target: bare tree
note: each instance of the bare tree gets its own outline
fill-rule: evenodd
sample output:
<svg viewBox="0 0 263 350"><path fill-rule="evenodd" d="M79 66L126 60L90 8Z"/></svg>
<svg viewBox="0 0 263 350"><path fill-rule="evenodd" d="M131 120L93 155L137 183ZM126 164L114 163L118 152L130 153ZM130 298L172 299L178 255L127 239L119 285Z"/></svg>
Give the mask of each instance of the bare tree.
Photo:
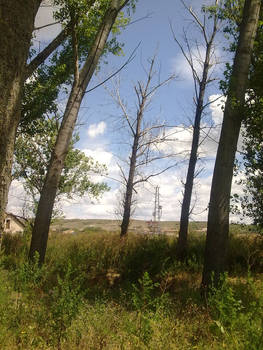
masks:
<svg viewBox="0 0 263 350"><path fill-rule="evenodd" d="M156 75L155 66L155 55L149 62L149 68L147 72L147 77L145 83L140 81L134 86L134 90L137 100L136 114L132 117L120 95L119 87L114 89L116 90L111 94L117 104L121 109L124 120L131 136L132 141L130 146L131 150L128 162L128 175L125 171L121 165L120 167L121 174L125 187L122 203L123 206L122 211L121 238L127 235L131 214L133 198L133 192L136 191L136 186L143 182L147 182L151 178L160 174L167 170L170 166L156 172L146 175L142 170L143 167L150 165L155 161L168 157L161 154L158 148L159 144L167 139L164 132L161 136L161 130L164 129L165 124L157 124L146 121L145 113L156 91L162 86L166 84L175 77L171 75L168 79L153 85L153 79Z"/></svg>
<svg viewBox="0 0 263 350"><path fill-rule="evenodd" d="M225 107L222 127L213 176L210 198L208 220L208 224L202 285L204 291L211 286L213 276L213 283L217 286L220 280L220 275L224 270L225 259L228 240L229 226L230 195L235 157L242 119L244 115L245 92L247 87L248 76L252 50L258 23L261 1L259 0L246 0L243 9L243 18L240 28L240 32L227 94L227 99Z"/></svg>
<svg viewBox="0 0 263 350"><path fill-rule="evenodd" d="M212 16L205 13L202 21L190 6L188 8L182 0L184 6L193 19L201 34L204 43L205 51L205 56L203 60L200 56L197 63L186 32L184 31L185 47L178 41L172 29L174 39L179 47L191 70L194 83L195 95L194 94L195 114L193 126L193 133L191 149L186 178L184 186L184 191L181 211L179 235L177 249L177 254L180 259L182 259L186 256L189 219L191 208L191 201L194 182L195 177L197 177L196 166L198 158L198 150L200 143L200 126L204 110L208 104L204 102L205 95L207 87L214 80L210 73L216 62L213 62L214 54L214 42L216 34L218 31L218 18L216 14ZM202 73L198 74L197 64L202 66ZM200 41L194 47L199 53ZM216 0L215 4L216 6L219 0ZM209 25L211 21L213 25Z"/></svg>
<svg viewBox="0 0 263 350"><path fill-rule="evenodd" d="M32 260L36 251L39 253L39 262L43 263L44 261L48 238L49 227L55 198L64 163L69 147L80 106L88 85L92 77L98 63L99 59L102 54L113 25L120 11L130 0L112 0L109 5L102 20L94 41L90 49L89 54L81 70L79 72L78 48L78 44L76 32L78 23L76 18L71 18L71 31L75 65L74 72L74 80L61 125L59 130L55 147L53 151L45 181L41 193L36 216L33 230L29 256Z"/></svg>

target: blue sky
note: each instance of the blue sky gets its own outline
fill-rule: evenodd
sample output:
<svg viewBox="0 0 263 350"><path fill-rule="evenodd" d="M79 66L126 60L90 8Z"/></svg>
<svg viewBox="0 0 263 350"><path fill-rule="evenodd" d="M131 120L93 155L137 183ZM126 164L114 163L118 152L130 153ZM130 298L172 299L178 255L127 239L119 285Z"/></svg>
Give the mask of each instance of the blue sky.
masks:
<svg viewBox="0 0 263 350"><path fill-rule="evenodd" d="M164 152L178 152L190 149L192 130L190 126L194 114L193 93L193 81L187 64L178 47L174 41L170 27L170 22L178 39L182 42L183 27L187 32L192 48L195 53L195 40L200 41L200 32L192 22L180 0L139 0L132 20L136 22L128 26L119 37L119 41L124 44L124 56L118 57L107 55L107 64L102 64L100 72L92 80L89 87L93 86L104 79L121 66L136 46L141 42L134 59L120 74L121 87L120 92L123 98L127 103L131 111L135 112L135 99L133 87L138 80L145 80L146 75L143 67L147 67L147 60L157 53L157 69L162 81L172 74L176 74L176 79L160 89L154 98L146 116L149 120L154 119L175 127L169 130L176 132L173 142L163 146ZM117 163L120 163L119 157L128 158L128 150L123 144L127 139L127 131L120 129L121 112L103 86L86 95L83 101L79 115L79 121L83 125L77 128L81 136L77 147L108 166L109 177L120 179ZM162 220L178 220L180 216L180 202L182 198L182 183L185 177L187 166L187 159L180 156L172 160L177 166L165 173L153 179L150 183L138 189L137 206L134 218L147 220L151 219L153 208L155 186L160 186L160 196L163 209ZM70 203L65 200L62 204L62 208L67 218L116 218L114 213L118 204L119 189L120 185L118 181L105 180L111 188L100 200L92 203L88 196ZM202 158L198 166L204 169L197 180L193 196L195 204L193 220L206 220L212 172L217 143L212 140L218 140L220 126L211 131L210 137L202 144L201 149ZM220 100L211 105L203 122L203 126L208 126L212 123L219 125L222 119ZM59 26L53 26L36 32L35 43L42 48L59 32ZM13 191L17 194L21 190L20 199L23 195L20 184L14 183L10 192L9 207L10 211L19 212L21 206L14 196ZM50 8L41 8L36 19L36 27L52 22L52 13ZM226 54L223 50L223 35L218 35L215 47L215 52L220 62L224 62ZM212 100L219 93L217 81L207 90L206 101ZM202 4L213 4L210 0L204 1L197 0L188 2L198 14ZM224 64L216 65L215 76L222 77ZM112 82L108 82L107 89L112 89ZM62 101L61 105L62 109L66 101ZM204 50L200 47L201 55Z"/></svg>

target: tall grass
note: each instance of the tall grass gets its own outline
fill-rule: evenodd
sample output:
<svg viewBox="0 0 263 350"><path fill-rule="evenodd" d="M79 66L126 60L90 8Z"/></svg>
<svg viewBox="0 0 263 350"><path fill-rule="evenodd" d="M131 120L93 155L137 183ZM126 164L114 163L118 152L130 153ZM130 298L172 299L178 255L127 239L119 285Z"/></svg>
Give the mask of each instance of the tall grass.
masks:
<svg viewBox="0 0 263 350"><path fill-rule="evenodd" d="M261 236L233 234L230 239L227 264L229 272L229 276L223 276L222 288L214 291L205 301L200 298L199 288L202 268L205 236L195 233L190 236L187 259L183 262L176 261L176 240L170 237L160 236L130 235L126 240L120 240L116 233L88 231L74 235L55 234L50 238L45 265L39 269L37 255L34 264L29 264L27 260L29 236L5 236L0 261L0 339L1 349L153 349L263 349L263 284L261 275L263 264L262 260L263 242Z"/></svg>

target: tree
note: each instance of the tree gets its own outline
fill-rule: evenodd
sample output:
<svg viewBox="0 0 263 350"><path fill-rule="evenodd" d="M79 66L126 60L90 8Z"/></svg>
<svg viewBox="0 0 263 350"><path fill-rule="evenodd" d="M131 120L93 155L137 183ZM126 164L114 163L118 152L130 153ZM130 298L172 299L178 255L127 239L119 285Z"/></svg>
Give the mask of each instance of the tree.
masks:
<svg viewBox="0 0 263 350"><path fill-rule="evenodd" d="M19 133L24 132L28 133L30 127L33 136L37 132L38 120L57 113L58 107L57 99L65 96L73 83L74 64L71 35L69 35L70 31L70 26L68 22L63 23L64 28L61 32L42 52L35 56L35 51L33 47L30 52L31 61L27 66L27 71L25 77L28 77L31 71L30 79L25 80L23 92L21 120L19 126ZM95 33L98 26L96 17L97 13L92 7L94 0L89 1L81 0L77 4L84 11L89 13L88 19L79 23L77 35L78 43L78 56L79 64L82 65L85 61L91 44L94 39ZM121 49L119 44L116 40L116 35L113 35L104 52L105 55L107 52L118 53ZM59 12L55 11L53 16L60 19ZM43 60L50 58L45 64Z"/></svg>
<svg viewBox="0 0 263 350"><path fill-rule="evenodd" d="M32 203L31 207L34 214L40 194L42 190L50 158L57 136L59 123L55 117L50 119L38 120L38 129L43 131L37 133L33 136L25 133L19 135L16 140L15 153L15 159L13 169L13 179L21 180L24 188ZM92 197L97 197L109 188L105 183L96 183L92 182L92 175L102 175L106 170L105 166L100 165L91 158L86 156L82 151L74 148L74 143L78 141L78 136L75 135L69 148L65 161L56 196L56 205L61 199L66 198L70 200L88 194Z"/></svg>
<svg viewBox="0 0 263 350"><path fill-rule="evenodd" d="M200 136L200 129L201 121L204 110L208 105L204 103L205 93L208 85L214 80L209 74L210 70L216 63L212 62L214 47L214 41L216 34L218 31L218 17L214 7L212 15L211 14L211 7L208 16L204 13L204 19L201 21L191 7L189 9L183 2L184 6L193 18L202 35L204 41L205 51L205 56L202 65L202 76L199 75L196 66L193 53L188 39L185 32L185 40L188 52L183 47L179 42L173 32L174 39L179 46L191 70L194 82L195 92L195 115L193 127L193 135L190 155L186 179L184 186L184 190L180 221L180 225L177 249L177 254L180 259L182 259L186 256L188 230L191 200L194 181L196 174L195 170L198 158L198 152ZM212 22L212 29L210 34L209 22L207 16ZM200 42L197 45L197 51L199 50ZM215 6L217 6L218 0L215 1Z"/></svg>
<svg viewBox="0 0 263 350"><path fill-rule="evenodd" d="M100 56L102 55L109 35L113 25L119 13L122 9L130 1L114 0L98 3L99 16L99 25L93 42L90 47L87 59L80 70L78 55L78 44L77 35L78 25L80 21L85 21L86 13L82 7L83 5L85 11L85 4L74 1L63 1L60 15L63 20L67 20L71 27L74 69L74 80L63 118L52 154L44 184L41 193L34 225L29 255L30 259L33 259L35 252L39 253L39 261L41 265L44 261L47 244L49 227L55 198L63 167L66 155L68 151L81 102L85 94L87 87L99 61ZM61 5L61 0L56 1Z"/></svg>
<svg viewBox="0 0 263 350"><path fill-rule="evenodd" d="M205 290L211 286L212 280L215 285L219 285L220 275L224 270L224 266L228 241L229 225L230 194L236 150L242 119L244 116L244 102L248 79L248 75L252 49L256 32L261 2L258 0L246 0L244 5L242 22L240 26L240 32L227 94L227 99L225 107L222 128L217 153L211 188L208 218L208 224L205 251L202 284L202 288Z"/></svg>
<svg viewBox="0 0 263 350"><path fill-rule="evenodd" d="M22 2L19 0L13 3L8 0L1 0L0 5L1 18L5 19L1 23L1 42L2 51L1 60L0 85L1 91L5 91L1 98L0 103L1 107L0 114L0 126L3 133L0 143L1 148L0 157L0 237L3 230L5 207L6 209L8 191L11 180L11 171L16 130L20 119L21 94L23 84L33 73L52 53L65 39L68 33L68 27L64 28L58 36L41 52L36 56L26 66L26 59L30 57L29 50L32 34L35 16L42 0L29 0ZM91 7L95 0L89 0L86 4Z"/></svg>
<svg viewBox="0 0 263 350"><path fill-rule="evenodd" d="M15 136L20 117L20 111L21 91L24 80L25 67L34 26L34 20L41 2L41 0L17 0L13 1L7 0L0 0L0 30L1 34L0 39L1 52L0 61L0 89L1 93L0 100L0 128L1 132L0 145L0 237L3 231L4 218L7 201L8 192L11 180L11 173Z"/></svg>
<svg viewBox="0 0 263 350"><path fill-rule="evenodd" d="M263 88L262 84L263 64L263 55L262 51L263 37L263 28L261 23L263 16L263 8L261 7L259 24L256 37L251 63L249 78L249 84L246 101L246 117L243 122L243 175L245 175L241 182L245 192L238 198L242 209L242 213L244 217L249 217L256 226L258 230L262 231L263 227L263 149L263 129L262 125L263 105Z"/></svg>
<svg viewBox="0 0 263 350"><path fill-rule="evenodd" d="M169 157L167 156L162 156L158 149L158 145L166 140L165 135L160 136L162 130L164 131L164 124L160 125L147 121L145 117L145 113L154 95L159 88L173 79L174 75L162 82L159 82L155 85L151 84L156 73L154 70L155 58L154 56L149 62L149 69L147 73L146 83L139 81L134 88L135 94L137 98L137 107L135 115L131 117L120 95L119 87L116 88L114 93L111 94L117 104L121 109L123 116L123 118L131 136L130 154L128 164L128 174L126 175L124 169L120 166L122 177L124 181L125 190L121 199L122 211L122 219L120 236L123 237L127 235L131 214L133 199L133 194L137 185L141 183L146 182L151 178L160 174L171 167L171 166L155 173L145 174L140 168L151 165L154 161Z"/></svg>

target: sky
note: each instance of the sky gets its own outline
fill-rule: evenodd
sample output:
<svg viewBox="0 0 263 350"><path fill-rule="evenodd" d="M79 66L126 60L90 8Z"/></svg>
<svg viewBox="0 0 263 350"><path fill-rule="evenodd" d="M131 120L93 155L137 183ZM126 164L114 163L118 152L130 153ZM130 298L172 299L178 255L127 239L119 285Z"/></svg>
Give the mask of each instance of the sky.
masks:
<svg viewBox="0 0 263 350"><path fill-rule="evenodd" d="M116 57L110 54L101 61L101 68L89 85L89 89L102 81L121 66L138 45L134 59L123 69L118 77L120 84L120 94L130 114L136 115L136 97L134 93L134 85L139 81L145 81L150 58L156 55L156 73L155 84L175 74L175 78L168 84L158 89L145 115L146 120L168 125L163 132L170 135L170 141L161 145L162 155L175 154L168 163L160 162L143 170L148 174L154 171L160 172L167 165L175 165L167 171L151 179L151 181L137 188L135 219L151 220L154 206L154 195L156 186L160 186L160 203L162 207L162 220L179 220L183 188L188 164L187 159L191 147L192 129L191 125L194 117L195 107L193 102L194 88L191 72L187 63L173 37L171 27L178 40L184 45L183 34L187 34L191 50L196 58L195 65L197 72L201 72L199 56L203 57L205 51L200 32L183 6L180 0L139 0L132 18L132 22L117 38L123 45L124 55ZM127 160L129 156L128 140L130 142L128 130L123 121L123 115L110 94L114 87L115 79L87 94L83 100L79 115L77 129L81 138L76 147L108 167L108 177L104 178L93 177L94 180L106 182L111 189L98 200L92 200L88 195L73 201L62 200L61 207L66 218L81 218L85 219L98 218L116 219L120 199L120 173L119 166L124 166L123 160ZM217 79L207 90L205 101L210 103L205 112L202 123L200 157L197 168L201 172L195 182L193 197L194 208L190 220L206 221L212 175L217 146L223 114L222 109L225 98L221 98ZM13 181L10 191L8 210L20 215L25 201L25 197L21 183ZM216 38L214 51L217 63L213 72L215 78L220 79L224 70L224 64L229 57L222 47L227 46L221 33ZM60 31L59 24L34 31L34 45L37 50L43 49ZM42 7L37 14L35 28L53 22L51 7ZM199 14L202 4L213 4L211 0L190 0L186 2ZM233 183L233 192L240 193L240 187ZM59 102L62 113L66 103L66 99ZM238 145L241 149L242 139Z"/></svg>

